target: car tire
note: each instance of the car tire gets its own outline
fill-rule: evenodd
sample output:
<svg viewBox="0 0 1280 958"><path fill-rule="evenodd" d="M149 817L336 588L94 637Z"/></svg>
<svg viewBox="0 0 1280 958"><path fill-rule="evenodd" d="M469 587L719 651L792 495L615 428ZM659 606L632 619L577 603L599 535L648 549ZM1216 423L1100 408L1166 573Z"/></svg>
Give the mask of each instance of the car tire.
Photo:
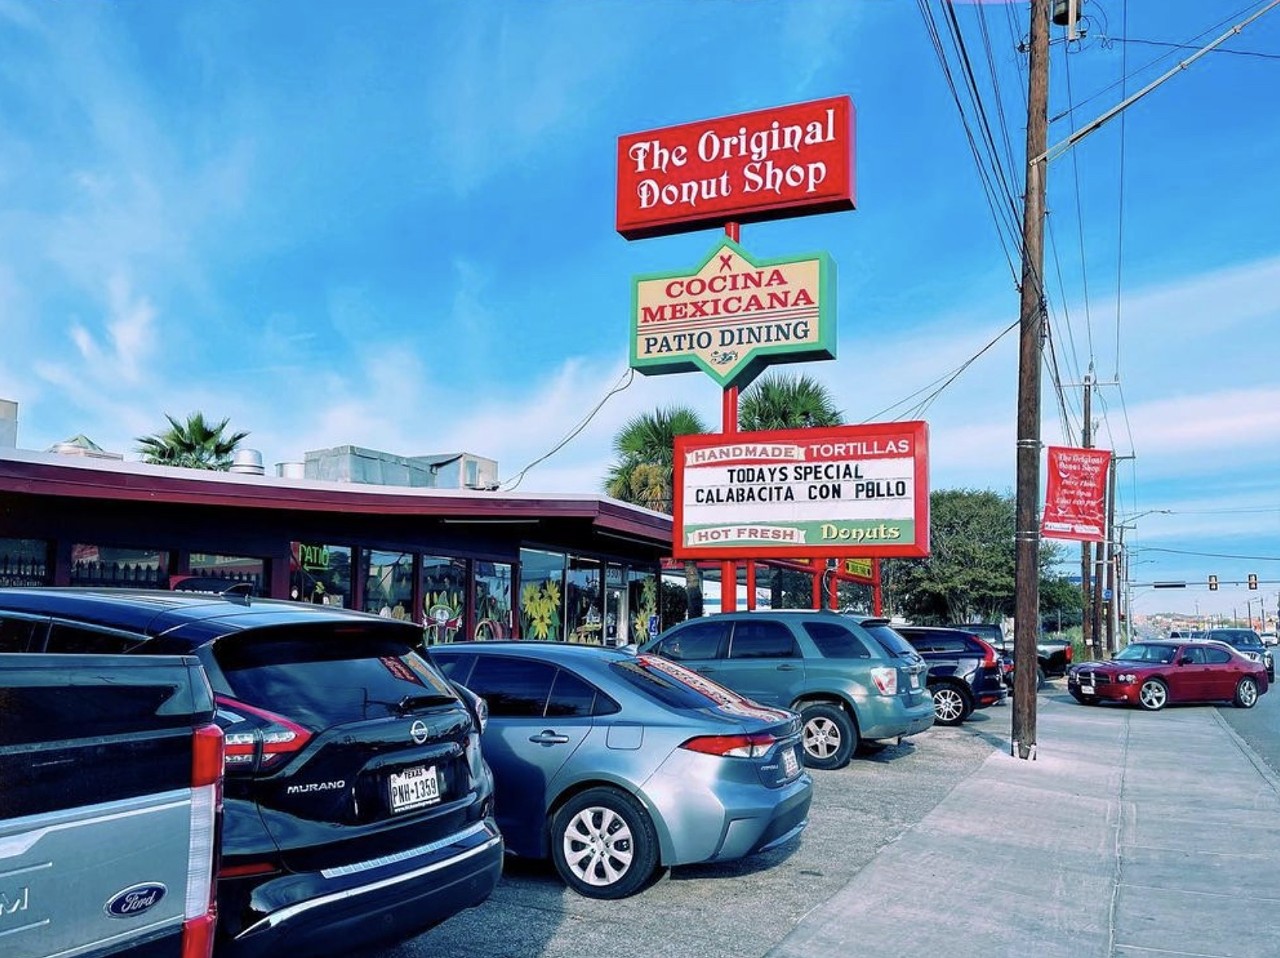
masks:
<svg viewBox="0 0 1280 958"><path fill-rule="evenodd" d="M561 877L570 888L584 897L607 900L624 898L638 892L651 882L658 870L658 842L656 830L647 812L635 798L619 789L600 787L587 790L571 798L555 812L551 826L551 849L555 866Z"/></svg>
<svg viewBox="0 0 1280 958"><path fill-rule="evenodd" d="M823 770L832 770L841 768L848 764L858 743L858 736L855 722L844 709L836 705L821 703L805 705L800 709L802 724L802 752L803 762L806 767Z"/></svg>
<svg viewBox="0 0 1280 958"><path fill-rule="evenodd" d="M973 699L968 690L954 682L939 682L929 687L934 699L935 723L946 726L956 726L962 724L973 711Z"/></svg>
<svg viewBox="0 0 1280 958"><path fill-rule="evenodd" d="M1237 685L1233 701L1234 707L1248 709L1253 708L1259 698L1258 683L1253 677L1245 676L1240 679Z"/></svg>
<svg viewBox="0 0 1280 958"><path fill-rule="evenodd" d="M1139 690L1138 703L1141 708L1148 711L1160 711L1168 702L1168 687L1160 678L1149 678L1142 683Z"/></svg>

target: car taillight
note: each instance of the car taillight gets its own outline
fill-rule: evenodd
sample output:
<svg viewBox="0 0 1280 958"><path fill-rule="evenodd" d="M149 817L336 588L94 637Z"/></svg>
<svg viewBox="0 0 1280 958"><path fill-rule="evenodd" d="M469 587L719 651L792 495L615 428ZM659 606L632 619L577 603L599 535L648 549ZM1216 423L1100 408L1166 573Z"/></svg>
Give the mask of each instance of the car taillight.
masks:
<svg viewBox="0 0 1280 958"><path fill-rule="evenodd" d="M283 765L288 759L302 750L311 739L312 733L303 727L277 714L220 696L216 698L219 718L228 725L225 729L225 767L228 772L243 771L270 771ZM238 728L243 723L246 727Z"/></svg>
<svg viewBox="0 0 1280 958"><path fill-rule="evenodd" d="M870 670L871 677L876 687L881 694L890 695L896 695L898 672L895 667L877 667Z"/></svg>
<svg viewBox="0 0 1280 958"><path fill-rule="evenodd" d="M718 756L755 758L765 755L777 740L774 736L768 733L755 733L751 734L695 737L683 743L680 747L691 751Z"/></svg>
<svg viewBox="0 0 1280 958"><path fill-rule="evenodd" d="M976 635L972 637L978 644L984 655L982 667L990 668L998 666L998 658L994 647L980 637Z"/></svg>
<svg viewBox="0 0 1280 958"><path fill-rule="evenodd" d="M1066 645L1064 652L1065 662L1070 663L1073 661L1074 649L1074 645Z"/></svg>
<svg viewBox="0 0 1280 958"><path fill-rule="evenodd" d="M212 952L216 910L214 900L214 880L219 854L218 822L221 814L224 736L222 730L214 724L195 729L193 741L188 865L181 950L182 958L209 958Z"/></svg>

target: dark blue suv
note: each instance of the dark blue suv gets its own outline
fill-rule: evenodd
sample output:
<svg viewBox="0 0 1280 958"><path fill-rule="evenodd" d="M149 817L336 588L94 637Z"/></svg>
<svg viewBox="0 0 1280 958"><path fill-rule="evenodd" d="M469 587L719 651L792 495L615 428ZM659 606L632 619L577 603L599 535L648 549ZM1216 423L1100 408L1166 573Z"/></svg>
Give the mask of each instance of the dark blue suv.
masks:
<svg viewBox="0 0 1280 958"><path fill-rule="evenodd" d="M935 721L941 725L959 725L971 715L975 708L985 708L1004 700L1007 694L997 653L991 645L979 637L957 629L921 626L894 626L895 630L907 640L928 665L927 684L934 697Z"/></svg>

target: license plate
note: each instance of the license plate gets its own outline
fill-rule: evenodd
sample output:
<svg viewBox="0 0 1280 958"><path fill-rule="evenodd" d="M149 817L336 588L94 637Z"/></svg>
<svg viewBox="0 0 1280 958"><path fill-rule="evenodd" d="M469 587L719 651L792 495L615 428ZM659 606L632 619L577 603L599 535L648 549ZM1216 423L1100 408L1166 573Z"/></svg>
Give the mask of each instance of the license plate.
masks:
<svg viewBox="0 0 1280 958"><path fill-rule="evenodd" d="M389 774L390 807L393 814L437 803L441 800L440 785L435 766L427 767L420 766L406 769L402 772Z"/></svg>
<svg viewBox="0 0 1280 958"><path fill-rule="evenodd" d="M915 674L911 674L909 677L910 685L911 689L920 689L920 682L919 675Z"/></svg>
<svg viewBox="0 0 1280 958"><path fill-rule="evenodd" d="M793 748L787 748L781 752L782 765L784 773L784 777L789 778L793 777L799 773L799 763Z"/></svg>

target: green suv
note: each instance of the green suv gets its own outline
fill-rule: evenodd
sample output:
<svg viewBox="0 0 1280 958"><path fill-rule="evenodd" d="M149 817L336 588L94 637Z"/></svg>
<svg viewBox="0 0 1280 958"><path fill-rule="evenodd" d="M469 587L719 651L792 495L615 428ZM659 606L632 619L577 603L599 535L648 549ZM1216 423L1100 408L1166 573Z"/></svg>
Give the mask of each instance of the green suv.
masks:
<svg viewBox="0 0 1280 958"><path fill-rule="evenodd" d="M673 627L638 650L656 654L678 662L761 704L787 707L800 713L803 720L803 756L807 767L834 770L847 764L860 741L896 741L929 728L935 720L934 703L926 685L927 665L914 649L891 628L887 619L808 610L723 613L690 620Z"/></svg>

